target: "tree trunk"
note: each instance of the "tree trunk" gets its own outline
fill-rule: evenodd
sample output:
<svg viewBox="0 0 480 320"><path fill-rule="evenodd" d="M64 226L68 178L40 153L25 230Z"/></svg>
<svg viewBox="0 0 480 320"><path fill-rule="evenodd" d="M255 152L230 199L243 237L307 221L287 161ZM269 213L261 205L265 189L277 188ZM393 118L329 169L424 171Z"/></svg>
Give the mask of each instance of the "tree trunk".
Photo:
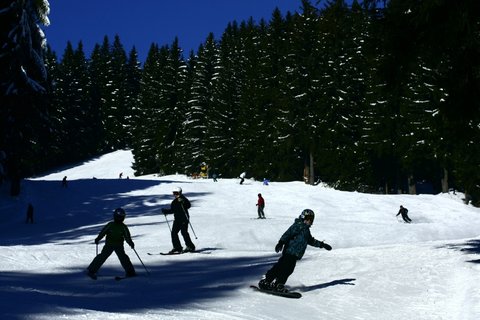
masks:
<svg viewBox="0 0 480 320"><path fill-rule="evenodd" d="M314 185L315 181L314 166L314 160L313 155L310 151L310 162L309 179L309 183L310 185Z"/></svg>
<svg viewBox="0 0 480 320"><path fill-rule="evenodd" d="M410 175L408 178L408 184L409 194L414 195L416 194L416 186L413 175Z"/></svg>
<svg viewBox="0 0 480 320"><path fill-rule="evenodd" d="M305 162L304 164L303 179L306 184L308 184L309 170L309 165Z"/></svg>
<svg viewBox="0 0 480 320"><path fill-rule="evenodd" d="M448 176L448 170L444 168L444 174L442 180L441 178L442 191L443 193L447 193L449 190L448 185L449 187Z"/></svg>

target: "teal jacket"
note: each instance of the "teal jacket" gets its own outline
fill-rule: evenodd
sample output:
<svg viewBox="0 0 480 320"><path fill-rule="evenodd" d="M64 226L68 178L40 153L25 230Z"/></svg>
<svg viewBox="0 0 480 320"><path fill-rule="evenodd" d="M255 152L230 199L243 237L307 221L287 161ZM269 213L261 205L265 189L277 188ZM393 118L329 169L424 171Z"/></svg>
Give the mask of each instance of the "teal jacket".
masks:
<svg viewBox="0 0 480 320"><path fill-rule="evenodd" d="M288 254L294 256L299 260L302 258L305 252L307 245L310 245L316 247L323 248L323 242L317 240L311 235L310 230L310 226L304 223L303 219L297 218L294 223L287 230L280 239L280 242L284 244L283 253Z"/></svg>

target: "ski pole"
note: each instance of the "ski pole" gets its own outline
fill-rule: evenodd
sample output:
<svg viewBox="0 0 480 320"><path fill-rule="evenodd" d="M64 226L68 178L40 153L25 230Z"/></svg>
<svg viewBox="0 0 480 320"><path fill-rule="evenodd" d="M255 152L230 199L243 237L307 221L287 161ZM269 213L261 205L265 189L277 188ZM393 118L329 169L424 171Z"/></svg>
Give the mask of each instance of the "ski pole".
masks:
<svg viewBox="0 0 480 320"><path fill-rule="evenodd" d="M169 222L166 216L166 214L164 214L164 216L170 231L171 234L172 230L170 226Z"/></svg>
<svg viewBox="0 0 480 320"><path fill-rule="evenodd" d="M198 239L192 225L190 221L189 216L188 216L186 211L182 204L181 205L182 209L185 215L185 217L186 217L191 229L192 229L192 231L195 237L195 239Z"/></svg>
<svg viewBox="0 0 480 320"><path fill-rule="evenodd" d="M98 256L98 244L96 244L96 256Z"/></svg>
<svg viewBox="0 0 480 320"><path fill-rule="evenodd" d="M190 226L195 237L195 239L198 239L192 225L189 219L188 221Z"/></svg>
<svg viewBox="0 0 480 320"><path fill-rule="evenodd" d="M132 249L135 253L137 256L139 260L143 266L148 276L149 275L150 277L150 274L143 262L135 249L136 248L132 248Z"/></svg>

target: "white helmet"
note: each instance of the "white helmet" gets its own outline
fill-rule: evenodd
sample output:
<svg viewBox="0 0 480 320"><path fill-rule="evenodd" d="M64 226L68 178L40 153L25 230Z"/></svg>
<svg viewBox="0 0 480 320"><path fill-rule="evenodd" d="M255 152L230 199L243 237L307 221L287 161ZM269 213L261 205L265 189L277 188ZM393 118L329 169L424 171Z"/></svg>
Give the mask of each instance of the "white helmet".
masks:
<svg viewBox="0 0 480 320"><path fill-rule="evenodd" d="M174 187L173 189L173 193L177 193L182 194L182 189L179 187Z"/></svg>

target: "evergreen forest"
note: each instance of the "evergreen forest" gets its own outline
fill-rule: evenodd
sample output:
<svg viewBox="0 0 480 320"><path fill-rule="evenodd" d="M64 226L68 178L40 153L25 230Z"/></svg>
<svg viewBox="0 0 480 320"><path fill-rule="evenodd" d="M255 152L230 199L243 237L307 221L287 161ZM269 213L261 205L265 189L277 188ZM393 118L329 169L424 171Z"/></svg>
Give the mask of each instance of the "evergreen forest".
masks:
<svg viewBox="0 0 480 320"><path fill-rule="evenodd" d="M467 201L480 205L480 20L480 1L476 0L353 0L347 4L344 0L299 1L297 11L283 13L274 9L269 20L230 21L221 35L208 34L196 51L184 52L175 38L170 44L152 43L145 61L140 61L135 47L125 50L119 34L96 45L87 58L82 43L68 43L63 53L55 53L45 43L42 28L48 21L45 0L0 0L0 180L12 182L11 195L18 194L20 180L56 167L81 161L110 151L127 148L133 150L135 175L180 173L190 175L197 173L202 162L207 163L210 172L231 179L246 171L248 177L275 181L303 180L311 185L321 182L342 190L387 193L447 192L452 189L465 192Z"/></svg>

